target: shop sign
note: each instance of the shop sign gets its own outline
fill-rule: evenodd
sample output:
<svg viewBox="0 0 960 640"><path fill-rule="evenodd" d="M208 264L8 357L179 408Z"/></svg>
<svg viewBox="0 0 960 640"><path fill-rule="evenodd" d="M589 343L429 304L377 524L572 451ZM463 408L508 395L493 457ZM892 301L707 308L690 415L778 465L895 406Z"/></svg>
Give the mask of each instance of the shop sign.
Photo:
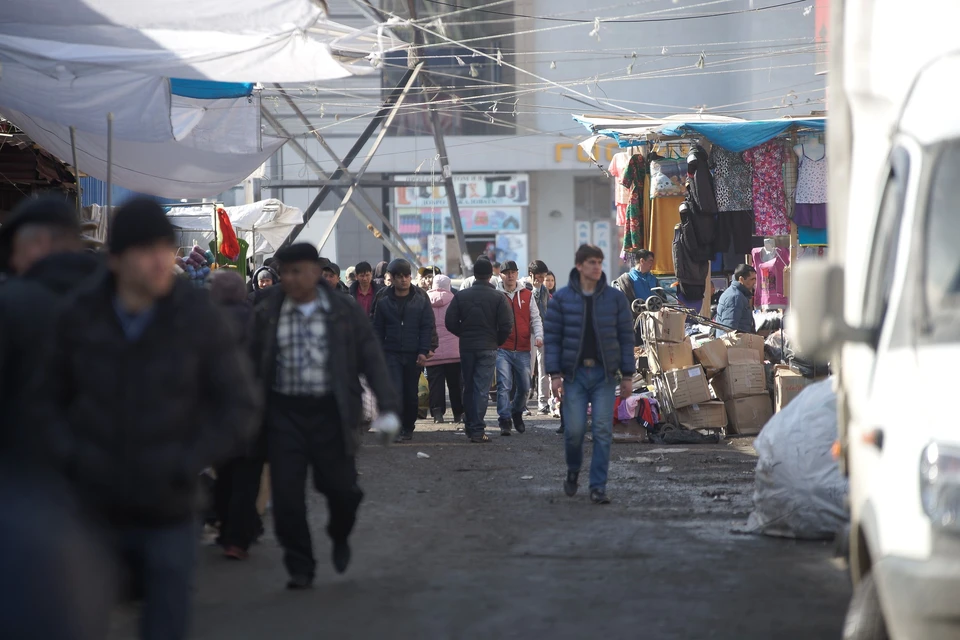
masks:
<svg viewBox="0 0 960 640"><path fill-rule="evenodd" d="M576 221L576 246L578 247L584 244L590 244L592 239L592 232L591 223L588 221Z"/></svg>
<svg viewBox="0 0 960 640"><path fill-rule="evenodd" d="M519 233L522 229L523 211L522 207L495 207L460 208L460 216L464 234ZM454 232L449 209L431 208L410 209L400 208L397 211L397 228L401 235L451 234Z"/></svg>
<svg viewBox="0 0 960 640"><path fill-rule="evenodd" d="M611 240L612 230L612 226L610 221L595 221L593 224L593 244L602 250L604 255L603 266L604 273L611 275L611 266L612 244Z"/></svg>
<svg viewBox="0 0 960 640"><path fill-rule="evenodd" d="M529 205L529 174L479 174L477 175L454 175L453 180L458 205L462 208L495 207L516 207ZM398 181L422 182L422 186L398 187L394 189L394 205L397 209L410 208L446 208L448 204L445 187L441 176L434 174L417 174L418 175L395 176Z"/></svg>
<svg viewBox="0 0 960 640"><path fill-rule="evenodd" d="M520 267L524 274L528 263L528 238L527 234L503 234L496 236L496 260L502 263L509 260L515 261Z"/></svg>

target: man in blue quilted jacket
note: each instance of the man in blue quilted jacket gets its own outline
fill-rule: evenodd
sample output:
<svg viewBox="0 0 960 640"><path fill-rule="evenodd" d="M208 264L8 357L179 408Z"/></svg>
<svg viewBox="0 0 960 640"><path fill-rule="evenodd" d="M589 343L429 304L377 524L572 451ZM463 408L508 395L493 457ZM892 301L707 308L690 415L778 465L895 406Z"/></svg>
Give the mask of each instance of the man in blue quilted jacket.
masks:
<svg viewBox="0 0 960 640"><path fill-rule="evenodd" d="M633 322L628 302L622 292L608 285L602 269L604 256L601 249L592 245L581 245L577 251L568 286L557 291L548 308L544 325L545 343L545 368L551 379L553 393L563 398L564 405L566 462L568 471L564 485L566 495L572 497L577 493L579 475L583 459L583 443L586 431L588 405L592 406L593 451L590 472L590 499L597 504L609 504L606 488L612 438L613 415L618 375L622 376L619 393L625 398L632 393L632 379L635 371Z"/></svg>

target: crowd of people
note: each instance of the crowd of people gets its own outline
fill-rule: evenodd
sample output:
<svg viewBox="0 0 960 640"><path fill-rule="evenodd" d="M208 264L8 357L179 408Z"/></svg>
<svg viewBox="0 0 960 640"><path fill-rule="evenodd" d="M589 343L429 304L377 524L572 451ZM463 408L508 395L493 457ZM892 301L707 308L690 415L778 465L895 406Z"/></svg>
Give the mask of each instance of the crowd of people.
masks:
<svg viewBox="0 0 960 640"><path fill-rule="evenodd" d="M111 607L122 594L142 599L141 637L174 640L187 634L203 495L201 477L211 468L217 477L211 498L224 557L243 561L264 528L257 506L265 464L269 469L273 525L293 590L311 588L318 567L306 514L307 475L326 500L332 565L339 574L348 570L352 554L349 541L363 497L355 460L367 430L384 442L413 440L418 417L420 378L426 376L433 422L445 423L448 409L470 443L490 444L485 417L493 394L501 437L525 433L529 397L540 415L560 415L566 456L565 494L577 494L586 430L594 432L588 492L593 503L605 504L615 396L631 393L635 366L633 324L627 296L605 280L602 250L586 244L577 250L568 285L561 289L543 261L533 260L522 278L519 264L480 258L459 288L435 266L418 268L403 259L342 269L302 242L284 247L246 282L234 269L215 269L204 289L174 275L175 233L162 207L150 199L131 200L111 220L106 253L91 253L81 245L77 211L64 201L49 197L24 201L0 229L0 260L9 276L0 289L0 373L5 404L0 491L15 508L0 513L4 552L18 558L3 575L2 616L12 637L103 638ZM22 524L40 513L70 540L45 539ZM79 586L94 571L98 588Z"/></svg>

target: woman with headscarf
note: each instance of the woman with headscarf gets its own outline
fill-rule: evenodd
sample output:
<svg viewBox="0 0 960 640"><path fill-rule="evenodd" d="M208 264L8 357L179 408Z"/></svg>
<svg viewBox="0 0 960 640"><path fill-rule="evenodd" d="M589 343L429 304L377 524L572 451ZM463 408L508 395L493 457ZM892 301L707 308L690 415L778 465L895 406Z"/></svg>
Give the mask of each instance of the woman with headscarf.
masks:
<svg viewBox="0 0 960 640"><path fill-rule="evenodd" d="M445 317L454 296L451 290L451 279L444 275L436 275L433 279L433 287L428 293L435 318L438 345L426 368L429 391L429 406L435 423L443 423L446 406L445 381L449 390L450 400L455 422L462 423L464 410L462 401L463 391L460 359L459 338L448 331L445 324Z"/></svg>
<svg viewBox="0 0 960 640"><path fill-rule="evenodd" d="M373 268L373 283L382 286L380 287L387 286L385 279L387 275L387 271L388 261L381 261Z"/></svg>

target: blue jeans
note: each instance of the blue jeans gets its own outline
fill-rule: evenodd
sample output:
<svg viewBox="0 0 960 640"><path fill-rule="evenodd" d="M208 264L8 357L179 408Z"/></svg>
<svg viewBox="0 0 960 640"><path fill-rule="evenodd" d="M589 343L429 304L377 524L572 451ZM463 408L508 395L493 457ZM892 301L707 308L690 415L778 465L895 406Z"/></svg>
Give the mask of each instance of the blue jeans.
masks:
<svg viewBox="0 0 960 640"><path fill-rule="evenodd" d="M468 437L478 437L483 435L485 427L484 419L488 404L488 395L493 379L497 358L497 350L461 352L461 367L464 384L464 392L465 432Z"/></svg>
<svg viewBox="0 0 960 640"><path fill-rule="evenodd" d="M615 400L616 382L608 378L602 367L581 367L577 368L572 378L565 378L563 389L563 412L565 427L565 437L566 459L568 471L580 472L583 460L583 443L586 432L588 404L592 406L593 451L590 472L590 489L605 489L607 480L612 438L613 411Z"/></svg>
<svg viewBox="0 0 960 640"><path fill-rule="evenodd" d="M513 415L522 414L526 407L527 399L530 389L530 367L531 361L530 352L510 351L499 349L497 353L496 363L497 391L497 409L500 420L510 421Z"/></svg>
<svg viewBox="0 0 960 640"><path fill-rule="evenodd" d="M143 592L144 598L140 622L140 635L142 640L181 640L187 637L191 605L198 541L198 526L191 520L180 524L157 527L121 527L115 531L118 552L132 571Z"/></svg>

